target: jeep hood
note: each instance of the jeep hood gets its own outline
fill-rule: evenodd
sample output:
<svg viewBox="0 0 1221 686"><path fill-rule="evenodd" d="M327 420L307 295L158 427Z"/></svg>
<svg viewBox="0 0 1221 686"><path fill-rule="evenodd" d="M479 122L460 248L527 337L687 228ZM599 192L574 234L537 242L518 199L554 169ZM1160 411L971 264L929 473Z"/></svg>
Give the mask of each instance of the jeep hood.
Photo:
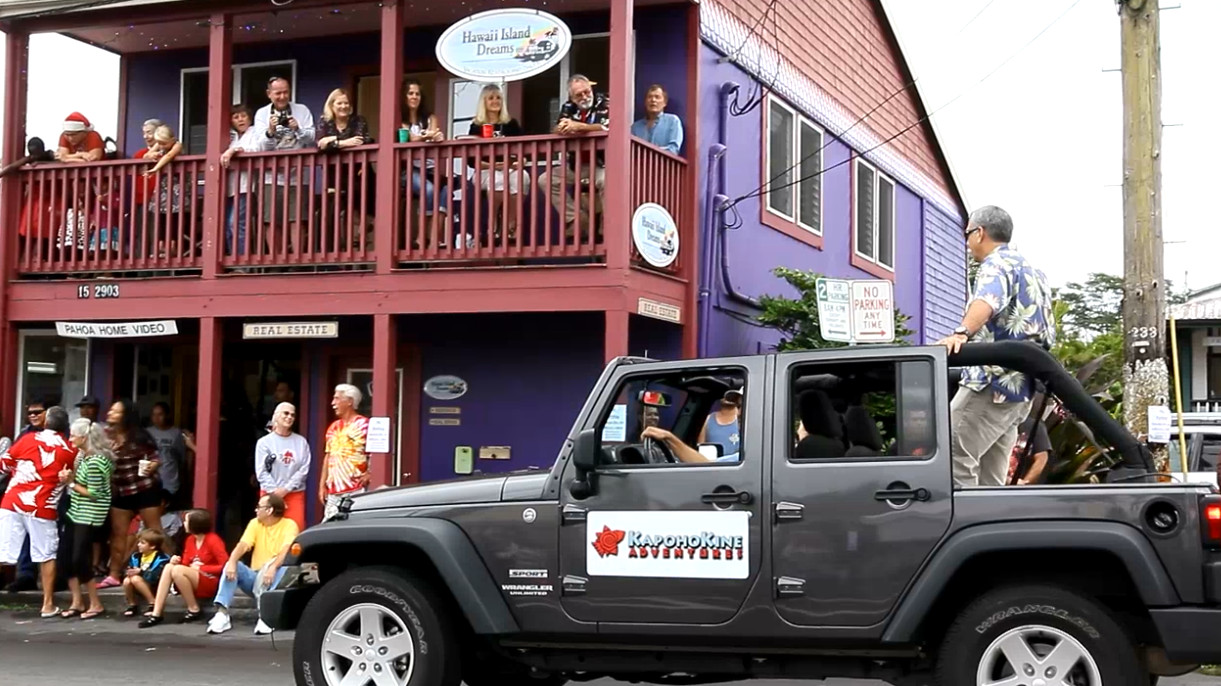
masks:
<svg viewBox="0 0 1221 686"><path fill-rule="evenodd" d="M504 501L538 500L550 474L537 468L506 473L461 477L450 480L392 488L384 488L353 497L351 512L387 509L445 505L494 503Z"/></svg>

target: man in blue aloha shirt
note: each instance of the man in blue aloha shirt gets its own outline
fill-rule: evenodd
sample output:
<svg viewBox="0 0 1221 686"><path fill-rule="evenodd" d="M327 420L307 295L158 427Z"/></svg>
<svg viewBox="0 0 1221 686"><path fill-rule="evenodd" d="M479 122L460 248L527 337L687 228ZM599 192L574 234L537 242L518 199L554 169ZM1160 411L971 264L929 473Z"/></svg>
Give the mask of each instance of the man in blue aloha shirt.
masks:
<svg viewBox="0 0 1221 686"><path fill-rule="evenodd" d="M1030 340L1049 347L1054 343L1054 322L1050 293L1045 276L1009 245L1013 228L1012 220L1007 212L994 205L975 210L970 216L964 234L972 257L981 263L972 298L961 324L952 334L938 342L954 354L966 341L985 342L1009 340ZM1005 483L1009 456L1017 439L1018 426L1029 414L1033 392L1031 380L1020 372L993 366L963 368L959 390L951 404L953 475L957 486L999 486Z"/></svg>

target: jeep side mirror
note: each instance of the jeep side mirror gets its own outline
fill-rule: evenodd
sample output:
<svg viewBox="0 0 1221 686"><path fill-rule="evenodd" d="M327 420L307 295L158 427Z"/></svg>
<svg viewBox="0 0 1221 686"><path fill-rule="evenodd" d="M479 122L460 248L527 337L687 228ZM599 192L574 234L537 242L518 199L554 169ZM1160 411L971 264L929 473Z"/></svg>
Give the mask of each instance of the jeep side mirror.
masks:
<svg viewBox="0 0 1221 686"><path fill-rule="evenodd" d="M578 434L571 455L576 472L574 480L570 487L570 492L574 498L581 499L587 498L594 493L596 485L597 449L597 434L595 429L585 429Z"/></svg>

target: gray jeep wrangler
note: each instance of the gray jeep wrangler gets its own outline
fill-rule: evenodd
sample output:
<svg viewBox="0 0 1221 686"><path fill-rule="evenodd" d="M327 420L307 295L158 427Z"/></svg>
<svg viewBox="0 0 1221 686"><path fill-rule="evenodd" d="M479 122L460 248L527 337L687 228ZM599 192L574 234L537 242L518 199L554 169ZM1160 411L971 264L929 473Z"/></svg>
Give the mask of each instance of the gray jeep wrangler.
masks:
<svg viewBox="0 0 1221 686"><path fill-rule="evenodd" d="M1221 498L1213 486L1176 484L1154 473L1148 451L1100 408L1048 353L1029 343L970 344L951 358L937 347L870 347L669 363L623 357L607 365L549 470L482 476L372 492L345 500L333 519L299 534L280 583L261 598L261 617L274 628L297 630L293 651L296 682L307 686L458 686L549 686L606 677L663 684L712 683L754 678L878 678L894 684L1143 686L1221 658ZM954 488L951 474L949 415L951 365L993 364L1027 373L1039 381L1110 456L1100 484ZM739 415L721 411L730 390L741 394Z"/></svg>

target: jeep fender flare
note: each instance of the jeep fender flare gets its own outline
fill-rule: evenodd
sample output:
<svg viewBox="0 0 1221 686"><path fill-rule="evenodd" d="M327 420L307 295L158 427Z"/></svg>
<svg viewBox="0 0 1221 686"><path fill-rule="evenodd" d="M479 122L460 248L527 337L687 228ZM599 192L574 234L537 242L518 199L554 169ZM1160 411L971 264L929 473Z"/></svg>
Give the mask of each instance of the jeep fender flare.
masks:
<svg viewBox="0 0 1221 686"><path fill-rule="evenodd" d="M303 531L296 540L302 547L301 561L316 561L310 552L318 547L391 544L408 544L418 549L429 558L475 632L479 634L508 634L518 632L518 625L486 566L467 535L454 522L426 517L396 517L386 518L352 519L318 526ZM285 565L293 563L285 559Z"/></svg>
<svg viewBox="0 0 1221 686"><path fill-rule="evenodd" d="M884 631L882 641L888 643L905 643L913 640L920 625L956 572L972 558L980 554L1052 548L1095 551L1113 554L1121 563L1133 582L1146 607L1173 606L1180 604L1179 596L1154 549L1140 532L1128 525L1102 521L1024 521L980 525L968 528L954 534L935 551L903 598Z"/></svg>

